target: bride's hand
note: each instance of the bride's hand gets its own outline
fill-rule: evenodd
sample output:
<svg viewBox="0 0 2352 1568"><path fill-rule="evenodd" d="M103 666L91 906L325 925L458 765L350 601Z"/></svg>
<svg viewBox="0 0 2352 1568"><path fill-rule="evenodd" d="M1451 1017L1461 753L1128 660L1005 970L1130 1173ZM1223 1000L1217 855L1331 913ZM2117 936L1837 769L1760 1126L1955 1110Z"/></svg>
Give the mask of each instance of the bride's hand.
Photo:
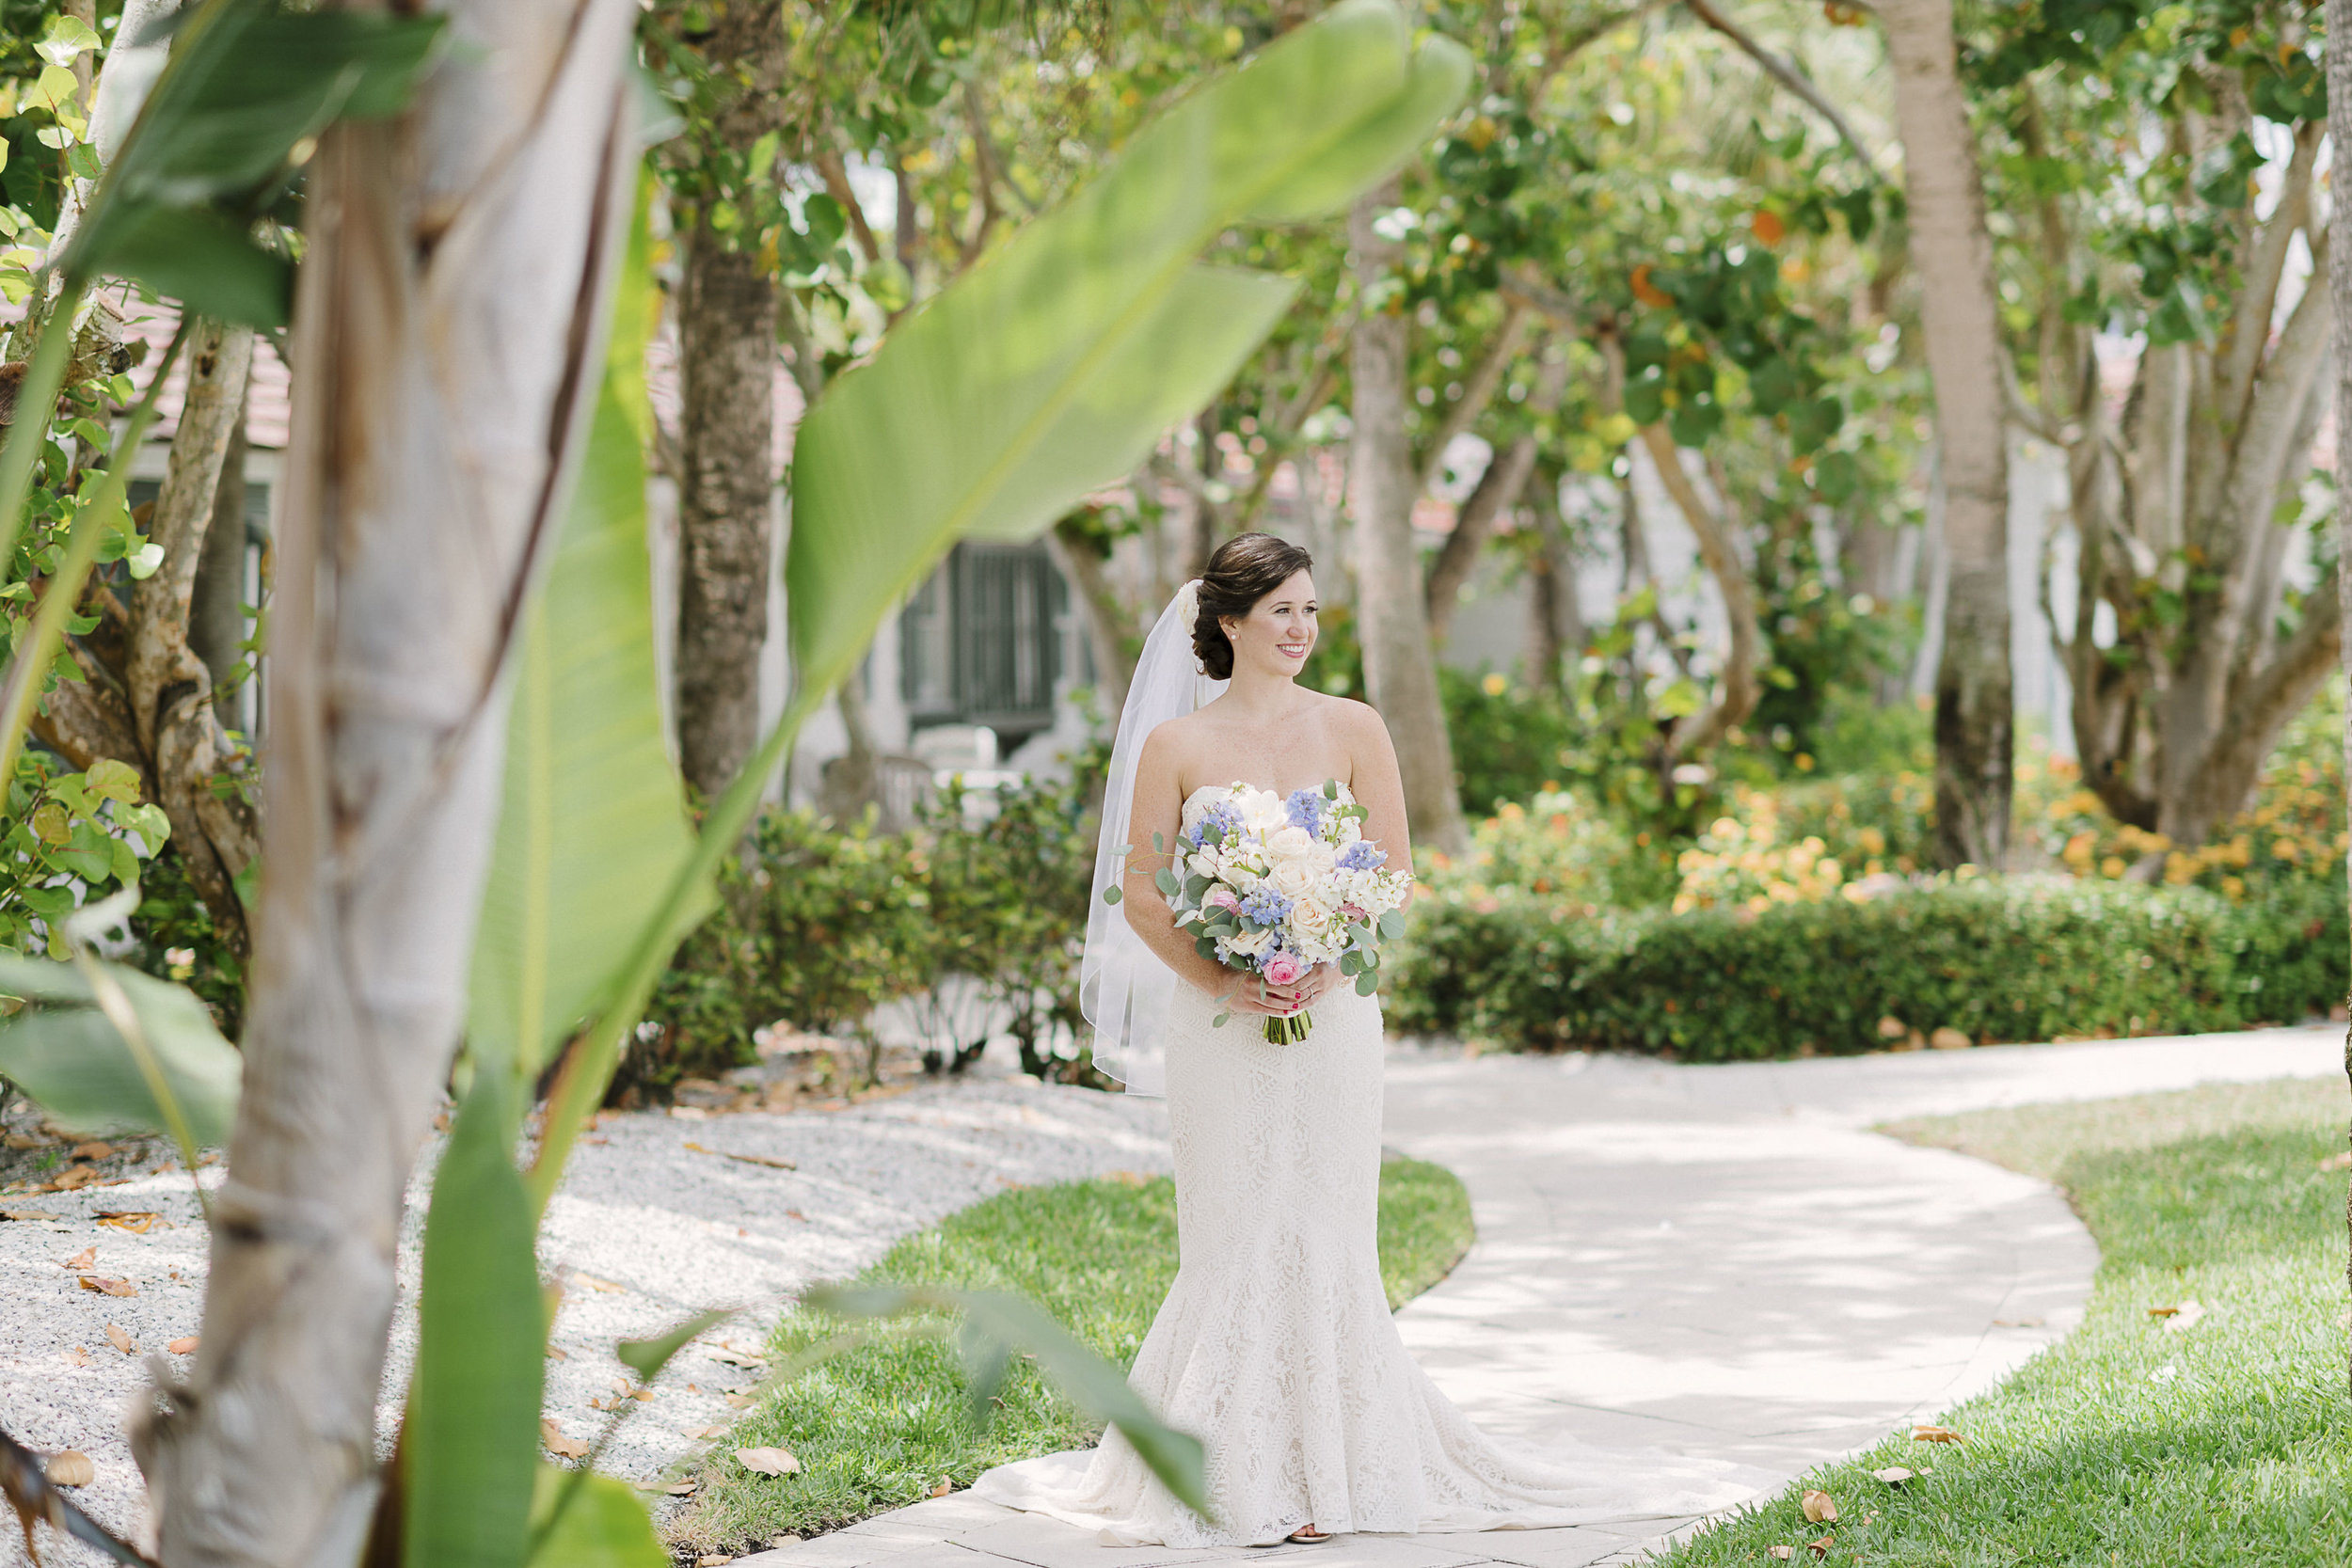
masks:
<svg viewBox="0 0 2352 1568"><path fill-rule="evenodd" d="M1282 1018L1311 1008L1340 977L1336 966L1328 963L1314 965L1302 979L1287 987L1272 985L1254 975L1243 975L1230 1004L1233 1010L1258 1016Z"/></svg>

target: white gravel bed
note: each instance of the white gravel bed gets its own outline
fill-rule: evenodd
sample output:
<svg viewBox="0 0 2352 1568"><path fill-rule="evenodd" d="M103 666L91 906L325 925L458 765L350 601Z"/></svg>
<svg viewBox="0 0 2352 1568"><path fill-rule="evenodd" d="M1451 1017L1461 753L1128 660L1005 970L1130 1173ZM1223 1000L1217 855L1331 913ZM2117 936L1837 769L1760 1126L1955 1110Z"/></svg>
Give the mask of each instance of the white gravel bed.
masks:
<svg viewBox="0 0 2352 1568"><path fill-rule="evenodd" d="M568 1436L592 1440L612 1418L590 1402L618 1402L616 1341L656 1334L704 1309L736 1307L741 1313L682 1352L632 1411L600 1463L605 1470L649 1483L704 1446L697 1434L737 1417L724 1396L754 1386L762 1373L722 1357L758 1351L778 1312L807 1284L853 1273L878 1259L898 1239L1008 1188L1169 1167L1163 1103L1007 1077L927 1085L834 1111L608 1115L577 1150L540 1234L541 1269L565 1286L548 1368L546 1412ZM124 1435L123 1417L144 1381L143 1357L199 1329L207 1241L185 1172L154 1173L165 1147L147 1142L106 1163L110 1174L135 1173L125 1184L0 1197L0 1209L41 1212L54 1219L0 1223L0 1426L32 1447L87 1453L98 1474L76 1498L94 1517L135 1537L145 1535L142 1485ZM413 1188L399 1259L403 1295L380 1410L388 1435L414 1352L414 1295L432 1149ZM96 1223L98 1211L154 1211L162 1220L144 1235ZM97 1564L99 1553L42 1533L45 1562ZM13 1521L0 1514L0 1565L26 1561ZM82 1289L81 1274L128 1281L137 1295L116 1297ZM129 1337L131 1354L108 1340L108 1323ZM62 1267L94 1245L97 1257L83 1268ZM790 1169L727 1157L789 1162Z"/></svg>

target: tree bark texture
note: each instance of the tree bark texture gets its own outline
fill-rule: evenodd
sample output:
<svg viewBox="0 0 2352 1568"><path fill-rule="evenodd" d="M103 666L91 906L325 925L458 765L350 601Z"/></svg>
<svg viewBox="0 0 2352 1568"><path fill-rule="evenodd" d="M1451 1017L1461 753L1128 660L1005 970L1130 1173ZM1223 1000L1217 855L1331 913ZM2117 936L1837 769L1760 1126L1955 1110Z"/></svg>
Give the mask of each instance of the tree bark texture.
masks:
<svg viewBox="0 0 2352 1568"><path fill-rule="evenodd" d="M250 329L200 321L191 326L183 403L160 493L148 515L144 531L164 553L157 572L119 591L97 586L88 604L100 624L71 645L85 680L59 685L34 723L35 734L79 769L106 757L137 768L147 793L170 817L172 845L226 943L241 956L249 950L245 914L233 879L259 853L259 821L249 799L227 779L239 758L215 711L212 675L189 644L192 592L232 452L243 453L239 436L255 339Z"/></svg>
<svg viewBox="0 0 2352 1568"><path fill-rule="evenodd" d="M1936 851L1940 863L2000 869L2007 857L2012 786L2013 716L2007 549L2008 478L2000 327L1979 167L1957 70L1950 0L1883 0L1879 8L1896 77L1895 101L1902 143L1912 253L1920 277L1927 356L1935 394L1950 576L1943 649L1935 690Z"/></svg>
<svg viewBox="0 0 2352 1568"><path fill-rule="evenodd" d="M1525 567L1531 579L1533 602L1527 659L1529 680L1538 688L1556 692L1565 689L1565 658L1581 654L1588 638L1577 594L1577 563L1559 507L1557 472L1540 469L1531 495L1535 538Z"/></svg>
<svg viewBox="0 0 2352 1568"><path fill-rule="evenodd" d="M769 630L768 606L776 484L773 429L778 290L755 255L729 249L705 221L691 237L679 306L682 380L679 610L675 657L675 709L683 774L706 799L722 794L757 745L759 720L759 661Z"/></svg>
<svg viewBox="0 0 2352 1568"><path fill-rule="evenodd" d="M706 800L722 794L756 747L759 726L759 665L770 630L768 610L778 482L774 430L781 291L755 250L731 249L706 206L687 233L678 310L681 361L679 610L674 664L675 706L682 775ZM778 123L785 37L781 0L740 0L711 11L704 53L736 87L699 137L679 144L685 156L741 158ZM874 240L836 156L825 172L853 220L869 264L879 258Z"/></svg>
<svg viewBox="0 0 2352 1568"><path fill-rule="evenodd" d="M2334 306L2332 323L2337 474L2352 475L2352 264L2335 269L2326 282ZM2352 148L2352 50L2332 49L2327 58L2329 135L2335 149ZM2331 250L2352 259L2352 194L2339 191L2330 206ZM2352 39L2352 0L2327 0L2326 20L2331 39ZM2340 562L2352 558L2352 509L2344 505L2340 492L2333 523ZM2339 570L2335 586L2340 624L2352 618L2352 574ZM2352 704L2347 705L2344 740L2346 787L2352 788ZM2352 1025L2348 1025L2344 1054L2346 1079L2352 1079ZM2340 646L2338 655L2348 677L2352 677L2352 655ZM2352 1234L2352 1185L2347 1185L2346 1231ZM2347 1386L2352 1388L2352 1361L2347 1362ZM2352 1264L2347 1265L2347 1287L2352 1289ZM2347 860L2346 874L2352 879L2352 859Z"/></svg>
<svg viewBox="0 0 2352 1568"><path fill-rule="evenodd" d="M248 448L245 413L241 412L233 426L196 571L188 626L188 643L207 667L217 701L227 701L231 694L226 689L244 656L247 489L244 473Z"/></svg>
<svg viewBox="0 0 2352 1568"><path fill-rule="evenodd" d="M1419 490L1406 423L1408 322L1400 309L1377 308L1365 310L1354 328L1351 354L1353 394L1348 484L1354 515L1359 622L1368 695L1386 723L1398 756L1413 837L1451 856L1467 852L1469 837L1460 804L1428 625L1425 595L1410 516ZM1399 198L1392 180L1359 199L1349 214L1349 235L1359 293L1378 291L1400 262L1402 246L1375 233L1373 221Z"/></svg>
<svg viewBox="0 0 2352 1568"><path fill-rule="evenodd" d="M2059 644L2073 688L2073 719L2087 784L2117 817L2185 847L2201 843L2245 807L2279 734L2338 664L2343 611L2333 579L2303 596L2291 632L2279 630L2288 604L2284 566L2294 529L2278 518L2309 472L2312 445L2328 404L2337 248L2312 212L2321 126L2301 126L2271 214L2258 221L2249 200L2242 289L2219 339L2144 349L2119 420L2099 388L2090 328L2074 328L2062 348L2071 397L2048 410L2067 422L2074 521L2081 544L2073 635ZM2270 328L2298 231L2309 240L2313 269L2281 330ZM2251 113L2227 104L2209 133L2227 142ZM2101 646L2092 633L2102 603L2116 611L2114 647Z"/></svg>
<svg viewBox="0 0 2352 1568"><path fill-rule="evenodd" d="M133 1448L147 1476L167 1568L340 1568L355 1560L376 1494L375 1408L395 1291L394 1253L410 1164L438 1101L464 1010L467 961L501 798L505 713L501 676L538 563L548 555L603 358L609 274L622 246L637 158L628 81L636 9L625 0L453 0L453 40L405 116L333 126L312 158L295 318L295 392L273 615L263 854L241 1103L215 1219L201 1347L186 1383L166 1379L134 1420Z"/></svg>

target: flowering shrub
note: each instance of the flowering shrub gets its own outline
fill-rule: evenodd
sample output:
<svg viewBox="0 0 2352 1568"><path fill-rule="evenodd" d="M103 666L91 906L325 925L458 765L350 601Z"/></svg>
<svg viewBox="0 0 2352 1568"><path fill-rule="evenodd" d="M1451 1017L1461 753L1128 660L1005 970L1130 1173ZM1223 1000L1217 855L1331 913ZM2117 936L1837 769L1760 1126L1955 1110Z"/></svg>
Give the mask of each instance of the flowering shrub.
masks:
<svg viewBox="0 0 2352 1568"><path fill-rule="evenodd" d="M2351 838L2345 833L2342 758L2342 708L2339 701L2317 702L2291 725L2265 768L2252 805L2194 849L2176 846L2166 836L2115 821L2092 791L2081 785L2079 767L2065 759L2033 760L2020 766L2016 818L2020 831L2077 877L2108 880L2124 879L2148 856L2162 856L2162 879L2170 885L2205 887L2238 904L2264 900L2286 885L2318 881L2341 890Z"/></svg>
<svg viewBox="0 0 2352 1568"><path fill-rule="evenodd" d="M1505 801L1494 815L1474 825L1470 855L1456 860L1424 849L1417 854L1419 880L1443 895L1478 901L1518 891L1554 896L1597 911L1603 907L1642 905L1659 901L1672 890L1673 865L1648 832L1629 834L1578 795L1552 787L1536 793L1526 806Z"/></svg>

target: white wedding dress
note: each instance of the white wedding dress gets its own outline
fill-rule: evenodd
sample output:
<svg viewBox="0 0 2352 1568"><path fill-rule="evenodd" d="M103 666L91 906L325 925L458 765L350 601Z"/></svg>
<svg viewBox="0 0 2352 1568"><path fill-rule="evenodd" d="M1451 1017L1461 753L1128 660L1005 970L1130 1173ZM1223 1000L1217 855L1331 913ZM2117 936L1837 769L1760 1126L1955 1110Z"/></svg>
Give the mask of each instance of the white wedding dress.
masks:
<svg viewBox="0 0 2352 1568"><path fill-rule="evenodd" d="M1098 1530L1104 1544L1191 1547L1274 1543L1309 1523L1332 1533L1480 1530L1703 1514L1756 1495L1746 1474L1674 1456L1561 1446L1530 1451L1486 1438L1440 1393L1405 1348L1388 1308L1375 1249L1384 1049L1380 1002L1342 984L1314 1005L1311 1034L1299 1044L1268 1044L1255 1016L1236 1012L1216 1028L1217 1001L1188 984L1177 984L1168 1036L1166 1071L1178 1207L1180 1270L1138 1354L1129 1382L1161 1419L1203 1440L1215 1519L1203 1518L1166 1491L1115 1429L1098 1448L1010 1464L981 1475L972 1496ZM1184 811L1189 828L1199 793Z"/></svg>

